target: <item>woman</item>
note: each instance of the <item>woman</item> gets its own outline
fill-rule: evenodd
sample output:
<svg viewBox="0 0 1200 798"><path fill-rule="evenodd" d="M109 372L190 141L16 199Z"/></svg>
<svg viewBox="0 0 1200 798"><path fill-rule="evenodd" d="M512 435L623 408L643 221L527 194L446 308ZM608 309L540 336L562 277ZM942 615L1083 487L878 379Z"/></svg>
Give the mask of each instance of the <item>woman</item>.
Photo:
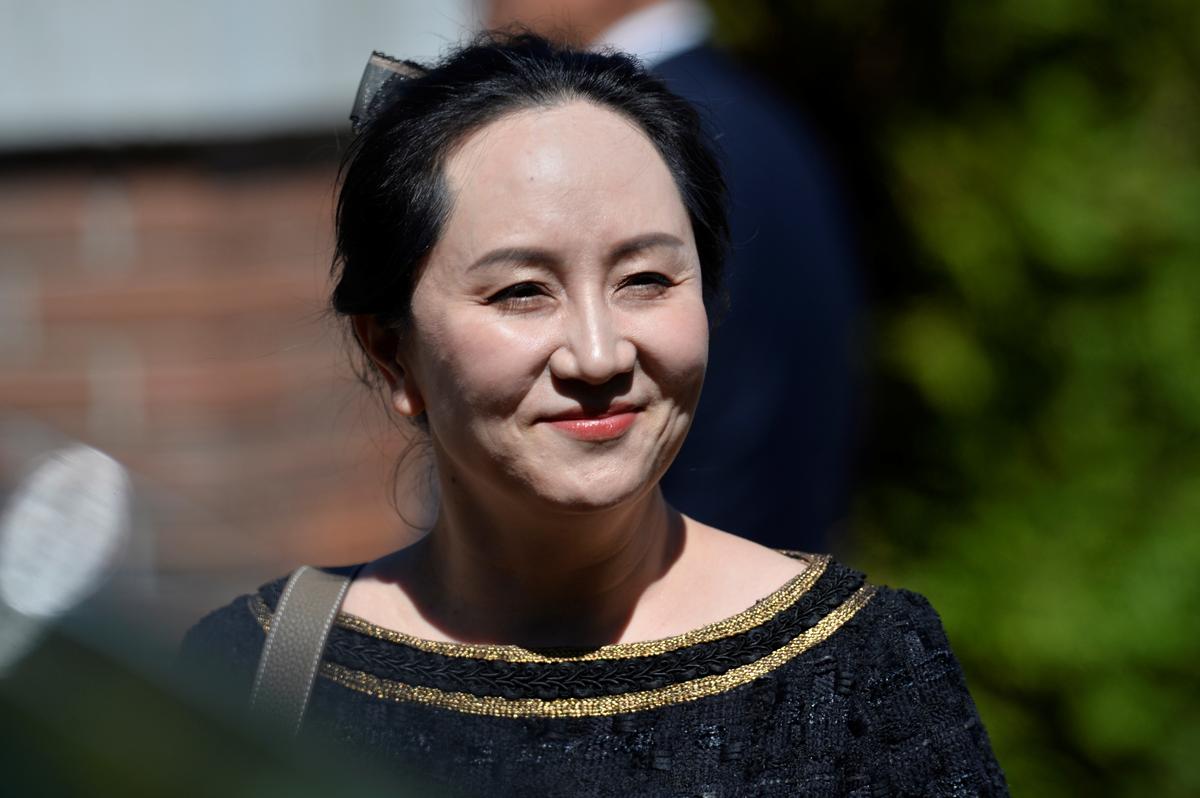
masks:
<svg viewBox="0 0 1200 798"><path fill-rule="evenodd" d="M332 304L347 320L396 411L427 434L439 483L438 518L426 538L355 569L326 648L304 724L469 794L574 795L1004 795L1004 782L934 611L919 595L869 586L860 574L826 557L769 550L674 512L657 486L686 435L705 371L710 310L718 296L726 230L723 183L693 111L625 57L562 50L532 36L468 46L429 71L410 67L363 108L364 123L346 159L337 217L338 274ZM281 578L207 616L188 633L183 650L190 659L217 658L248 688L284 584Z"/></svg>

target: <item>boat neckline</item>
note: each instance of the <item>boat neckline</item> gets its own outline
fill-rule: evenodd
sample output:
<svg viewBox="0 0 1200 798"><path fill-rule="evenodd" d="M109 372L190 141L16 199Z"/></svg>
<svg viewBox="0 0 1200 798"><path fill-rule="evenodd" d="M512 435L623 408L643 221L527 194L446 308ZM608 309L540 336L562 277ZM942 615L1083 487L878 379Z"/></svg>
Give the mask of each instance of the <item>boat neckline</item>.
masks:
<svg viewBox="0 0 1200 798"><path fill-rule="evenodd" d="M381 626L351 613L340 610L334 620L337 627L368 637L444 656L516 662L539 662L604 660L651 656L720 639L748 631L769 621L791 606L812 588L829 567L833 556L789 550L777 550L782 554L807 563L804 570L746 608L730 616L678 634L658 639L614 643L592 648L528 648L515 644L467 643L433 640Z"/></svg>

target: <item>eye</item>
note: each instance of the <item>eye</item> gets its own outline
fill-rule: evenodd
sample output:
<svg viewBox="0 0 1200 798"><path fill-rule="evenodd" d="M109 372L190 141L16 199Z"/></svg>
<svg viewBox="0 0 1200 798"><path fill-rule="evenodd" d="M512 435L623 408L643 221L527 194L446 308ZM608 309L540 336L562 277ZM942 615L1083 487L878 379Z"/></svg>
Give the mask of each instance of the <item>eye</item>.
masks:
<svg viewBox="0 0 1200 798"><path fill-rule="evenodd" d="M621 283L620 288L632 290L639 295L655 296L662 293L668 288L672 287L675 283L668 277L660 273L650 272L642 272L630 276Z"/></svg>
<svg viewBox="0 0 1200 798"><path fill-rule="evenodd" d="M488 305L497 305L515 307L532 303L540 297L548 295L546 291L540 284L530 282L522 282L504 288L488 297L486 301Z"/></svg>

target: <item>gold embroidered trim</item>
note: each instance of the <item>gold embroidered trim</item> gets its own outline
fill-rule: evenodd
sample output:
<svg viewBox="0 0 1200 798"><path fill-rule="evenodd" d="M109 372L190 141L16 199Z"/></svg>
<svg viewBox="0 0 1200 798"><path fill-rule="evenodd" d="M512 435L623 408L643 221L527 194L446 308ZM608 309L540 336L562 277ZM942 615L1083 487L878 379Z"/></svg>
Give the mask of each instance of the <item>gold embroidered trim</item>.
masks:
<svg viewBox="0 0 1200 798"><path fill-rule="evenodd" d="M373 637L440 655L512 662L557 662L619 659L652 656L689 646L721 639L738 634L765 622L790 606L811 589L828 567L832 557L828 555L811 555L785 550L788 556L808 561L808 567L783 585L748 608L723 620L677 635L657 640L606 645L582 654L552 655L513 645L465 644L429 640L378 626L352 614L339 612L335 625ZM253 598L252 610L265 630L269 629L271 611L257 593Z"/></svg>
<svg viewBox="0 0 1200 798"><path fill-rule="evenodd" d="M715 695L743 685L763 676L827 639L870 601L877 588L872 585L865 585L815 625L780 648L751 663L730 670L722 674L703 677L653 690L581 699L569 698L551 700L533 699L511 699L447 691L385 679L329 662L321 664L321 674L344 687L382 699L414 702L470 714L512 718L531 717L570 718L604 716L654 709Z"/></svg>

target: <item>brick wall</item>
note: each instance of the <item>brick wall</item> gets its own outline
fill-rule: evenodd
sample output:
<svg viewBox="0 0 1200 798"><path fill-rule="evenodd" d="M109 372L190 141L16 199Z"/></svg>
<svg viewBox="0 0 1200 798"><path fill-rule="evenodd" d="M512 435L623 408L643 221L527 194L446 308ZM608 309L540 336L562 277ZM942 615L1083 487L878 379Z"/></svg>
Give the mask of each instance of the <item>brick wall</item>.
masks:
<svg viewBox="0 0 1200 798"><path fill-rule="evenodd" d="M253 157L231 169L182 152L151 157L43 158L29 165L9 164L0 174L0 419L7 430L0 475L9 484L37 440L81 440L123 461L135 475L140 524L128 571L142 569L142 582L172 624L302 562L335 563L365 559L402 544L413 535L391 507L391 468L404 441L376 400L353 380L341 331L325 316L335 164L330 157L257 165Z"/></svg>

